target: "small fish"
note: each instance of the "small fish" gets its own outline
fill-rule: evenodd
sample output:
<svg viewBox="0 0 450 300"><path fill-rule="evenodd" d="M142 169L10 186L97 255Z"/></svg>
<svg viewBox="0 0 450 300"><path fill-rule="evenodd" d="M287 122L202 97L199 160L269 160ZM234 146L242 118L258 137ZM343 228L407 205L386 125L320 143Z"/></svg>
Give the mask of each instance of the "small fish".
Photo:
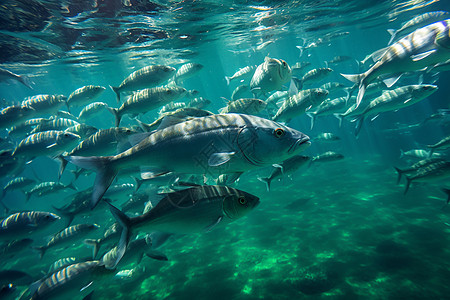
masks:
<svg viewBox="0 0 450 300"><path fill-rule="evenodd" d="M245 99L240 99L228 102L226 107L219 109L220 114L231 113L237 113L253 115L257 114L266 108L266 102L262 100L253 98L243 98Z"/></svg>
<svg viewBox="0 0 450 300"><path fill-rule="evenodd" d="M386 91L380 96L371 101L368 105L355 120L357 121L355 135L359 133L364 119L370 116L376 116L381 113L391 111L395 111L419 102L437 91L438 87L434 85L408 85L410 86L405 86L391 90Z"/></svg>
<svg viewBox="0 0 450 300"><path fill-rule="evenodd" d="M306 113L311 119L311 129L313 128L315 121L316 120L318 116L322 116L333 115L344 109L346 104L347 100L344 96L339 98L333 99L328 99L323 102L319 105L315 111L308 112Z"/></svg>
<svg viewBox="0 0 450 300"><path fill-rule="evenodd" d="M70 119L62 118L54 118L56 119L51 119L47 121L42 121L29 133L32 134L47 131L53 130L57 130L59 131L64 130L71 126L80 125L80 123L76 121Z"/></svg>
<svg viewBox="0 0 450 300"><path fill-rule="evenodd" d="M307 156L298 155L288 159L284 161L280 164L273 164L273 170L270 176L265 178L259 178L257 179L265 183L268 191L270 191L270 186L272 181L281 177L290 175L297 171L300 167L304 166L308 162L309 162L311 158Z"/></svg>
<svg viewBox="0 0 450 300"><path fill-rule="evenodd" d="M17 177L8 182L3 188L2 195L0 198L0 199L4 197L6 193L7 192L13 190L23 189L35 184L36 182L35 180L23 177Z"/></svg>
<svg viewBox="0 0 450 300"><path fill-rule="evenodd" d="M321 81L331 74L334 71L330 68L319 68L308 71L303 77L302 77L298 83L297 88L299 90L303 89L304 84L310 84L315 83Z"/></svg>
<svg viewBox="0 0 450 300"><path fill-rule="evenodd" d="M258 92L264 94L276 90L281 90L283 85L287 83L291 80L291 70L288 64L283 60L266 57L263 63L258 66L251 80L250 85L251 90L254 94Z"/></svg>
<svg viewBox="0 0 450 300"><path fill-rule="evenodd" d="M206 186L195 186L182 190L167 194L155 207L145 214L136 217L130 218L116 208L110 205L111 212L116 219L124 228L117 250L120 253L124 253L128 243L129 236L138 231L152 232L156 230L168 233L188 234L209 231L217 227L234 221L244 216L259 204L259 198L243 191L228 187L222 186ZM120 261L120 254L116 261Z"/></svg>
<svg viewBox="0 0 450 300"><path fill-rule="evenodd" d="M77 189L73 184L73 182L69 184L66 185L62 183L58 182L43 182L36 185L30 190L25 192L26 197L26 201L29 201L30 197L33 195L40 197L54 193L57 193L62 190L67 190L65 189L69 188L76 191Z"/></svg>
<svg viewBox="0 0 450 300"><path fill-rule="evenodd" d="M124 102L121 107L117 109L113 108L108 108L111 113L115 116L116 122L116 127L118 127L121 119L123 115L127 114L131 114L132 117L135 117L139 114L143 114L149 111L159 107L168 103L179 99L183 97L186 93L186 89L179 87L165 88L167 87L157 87L153 88L145 89L135 93Z"/></svg>
<svg viewBox="0 0 450 300"><path fill-rule="evenodd" d="M90 125L82 124L79 124L71 126L64 130L65 133L69 133L74 134L80 136L83 140L98 132L98 129L95 127Z"/></svg>
<svg viewBox="0 0 450 300"><path fill-rule="evenodd" d="M23 101L21 105L35 110L33 116L42 117L55 115L60 110L62 106L66 104L67 97L63 95L53 95L44 94L40 95L37 95L27 98Z"/></svg>
<svg viewBox="0 0 450 300"><path fill-rule="evenodd" d="M418 29L385 49L381 49L373 57L376 62L370 69L361 74L352 75L340 74L358 85L359 89L356 103L358 107L363 98L368 85L382 75L391 76L391 78L385 80L386 85L390 87L398 80L403 73L422 69L450 59L449 37L448 33L450 25L450 18Z"/></svg>
<svg viewBox="0 0 450 300"><path fill-rule="evenodd" d="M28 236L31 232L44 229L55 221L61 219L58 215L51 213L47 212L35 211L31 211L27 212L21 212L13 214L0 221L0 239L18 238L22 235Z"/></svg>
<svg viewBox="0 0 450 300"><path fill-rule="evenodd" d="M104 233L102 238L98 239L85 239L84 242L86 245L94 247L93 248L93 258L94 260L98 253L101 246L111 242L121 235L121 229L120 224L116 222L112 225L108 227Z"/></svg>
<svg viewBox="0 0 450 300"><path fill-rule="evenodd" d="M404 158L406 157L424 159L430 157L430 151L427 151L423 149L414 149L406 151L400 150L400 158Z"/></svg>
<svg viewBox="0 0 450 300"><path fill-rule="evenodd" d="M319 162L332 162L344 159L345 157L341 154L332 151L328 151L324 153L313 157L310 162L310 166L312 163Z"/></svg>
<svg viewBox="0 0 450 300"><path fill-rule="evenodd" d="M3 68L0 68L0 82L5 81L12 80L17 81L21 83L30 89L33 89L31 85L32 82L31 81L28 77L22 75L18 75L10 71Z"/></svg>
<svg viewBox="0 0 450 300"><path fill-rule="evenodd" d="M202 97L198 97L191 100L187 106L188 107L192 108L203 109L210 105L211 103L211 101Z"/></svg>
<svg viewBox="0 0 450 300"><path fill-rule="evenodd" d="M244 94L251 95L250 91L250 87L247 85L240 85L234 89L232 93L231 100L233 100L233 101L238 99L243 98Z"/></svg>
<svg viewBox="0 0 450 300"><path fill-rule="evenodd" d="M22 238L24 239L14 240L0 245L0 253L2 256L2 258L8 258L16 256L25 250L31 249L30 248L30 246L33 242L33 240L29 238Z"/></svg>
<svg viewBox="0 0 450 300"><path fill-rule="evenodd" d="M415 163L409 167L405 169L400 169L396 167L394 167L398 174L397 183L398 185L400 181L403 174L409 174L414 172L421 168L422 168L434 163L444 161L442 158L437 157L431 158L429 158L423 159Z"/></svg>
<svg viewBox="0 0 450 300"><path fill-rule="evenodd" d="M94 230L99 228L99 225L95 224L80 224L71 226L64 229L52 236L46 245L33 248L38 251L41 259L45 253L49 248L57 247L61 247L69 243L71 244L82 236L87 234Z"/></svg>
<svg viewBox="0 0 450 300"><path fill-rule="evenodd" d="M106 89L105 87L101 86L87 85L89 86L84 86L75 90L75 91L70 94L67 100L67 107L74 106L79 107L90 103L99 97Z"/></svg>
<svg viewBox="0 0 450 300"><path fill-rule="evenodd" d="M41 122L45 122L50 120L51 119L39 118L32 118L34 119L29 119L13 127L8 130L8 136L13 138L16 139L20 138L23 139L34 127L38 126Z"/></svg>
<svg viewBox="0 0 450 300"><path fill-rule="evenodd" d="M169 66L159 65L152 65L140 69L132 73L122 81L122 83L117 87L110 87L116 94L117 98L117 102L120 103L120 93L125 92L130 92L154 87L160 85L166 81L175 74L175 68Z"/></svg>
<svg viewBox="0 0 450 300"><path fill-rule="evenodd" d="M14 106L10 106L5 108L0 111L0 128L7 128L15 126L22 123L31 118L35 115L36 111L34 108L28 106L20 105L16 105Z"/></svg>
<svg viewBox="0 0 450 300"><path fill-rule="evenodd" d="M68 257L66 258L62 258L56 261L51 265L47 274L51 274L56 272L61 269L78 262L78 259L74 257Z"/></svg>
<svg viewBox="0 0 450 300"><path fill-rule="evenodd" d="M346 62L350 60L353 60L353 58L349 56L335 56L334 58L330 60L325 62L326 63L326 67L330 66L328 65L343 63L341 62Z"/></svg>
<svg viewBox="0 0 450 300"><path fill-rule="evenodd" d="M186 108L186 104L183 102L170 102L162 107L159 112L159 116L165 115L167 113L173 112L177 110L182 108Z"/></svg>
<svg viewBox="0 0 450 300"><path fill-rule="evenodd" d="M256 67L257 66L247 66L243 68L242 68L237 71L231 76L225 76L225 80L226 78L227 85L229 85L231 81L236 80L243 80L251 77L252 74Z"/></svg>
<svg viewBox="0 0 450 300"><path fill-rule="evenodd" d="M431 182L440 181L446 179L450 176L450 162L444 161L437 161L437 162L425 165L426 166L421 167L414 172L411 176L406 175L405 177L407 181L406 184L404 194L406 194L412 182Z"/></svg>
<svg viewBox="0 0 450 300"><path fill-rule="evenodd" d="M173 78L173 81L177 84L182 82L187 79L192 77L195 75L204 68L204 66L198 63L186 63L179 68L175 74Z"/></svg>
<svg viewBox="0 0 450 300"><path fill-rule="evenodd" d="M431 150L429 154L430 156L437 150L442 150L450 148L450 136L447 136L439 141L435 144L430 145L426 146Z"/></svg>
<svg viewBox="0 0 450 300"><path fill-rule="evenodd" d="M311 63L309 62L297 62L297 63L292 66L291 65L292 75L295 76L303 76L305 72L307 67L311 65Z"/></svg>
<svg viewBox="0 0 450 300"><path fill-rule="evenodd" d="M82 121L86 121L91 119L98 115L101 111L108 107L107 103L101 102L93 102L84 107L81 111L78 117L78 120Z"/></svg>
<svg viewBox="0 0 450 300"><path fill-rule="evenodd" d="M275 115L272 119L275 121L283 121L290 122L292 118L299 116L304 113L318 106L325 100L328 95L328 91L320 89L310 89L306 90L303 90L294 95L290 97L284 102Z"/></svg>
<svg viewBox="0 0 450 300"><path fill-rule="evenodd" d="M327 142L332 142L337 141L341 139L340 137L332 133L322 133L318 135L317 135L314 140L318 141Z"/></svg>

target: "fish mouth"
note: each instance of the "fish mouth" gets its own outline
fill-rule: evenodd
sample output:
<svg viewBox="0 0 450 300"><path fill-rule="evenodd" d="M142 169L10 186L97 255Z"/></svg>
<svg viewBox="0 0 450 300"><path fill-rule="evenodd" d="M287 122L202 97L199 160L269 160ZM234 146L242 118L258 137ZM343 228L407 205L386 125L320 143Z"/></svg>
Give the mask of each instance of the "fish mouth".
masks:
<svg viewBox="0 0 450 300"><path fill-rule="evenodd" d="M310 140L311 139L307 136L305 135L295 141L291 146L288 151L288 153L291 153L298 150L298 151L302 151L309 147L311 143Z"/></svg>

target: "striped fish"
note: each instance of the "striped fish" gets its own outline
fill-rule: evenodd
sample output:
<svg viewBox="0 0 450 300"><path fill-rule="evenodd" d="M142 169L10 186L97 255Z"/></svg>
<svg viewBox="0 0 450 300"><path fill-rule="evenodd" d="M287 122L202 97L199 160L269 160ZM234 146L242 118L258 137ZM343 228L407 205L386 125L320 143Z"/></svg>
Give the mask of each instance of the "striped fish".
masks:
<svg viewBox="0 0 450 300"><path fill-rule="evenodd" d="M79 121L86 121L94 117L104 109L108 107L107 103L101 102L92 102L94 103L89 104L83 108L78 117Z"/></svg>
<svg viewBox="0 0 450 300"><path fill-rule="evenodd" d="M54 262L50 267L48 272L46 273L51 274L52 274L68 266L78 262L78 259L74 257L68 257L66 258L62 258Z"/></svg>
<svg viewBox="0 0 450 300"><path fill-rule="evenodd" d="M93 258L95 259L101 246L112 242L116 242L117 238L120 237L121 233L121 228L120 224L116 222L109 227L108 227L104 233L102 238L98 239L86 239L84 240L84 244L88 245L93 247Z"/></svg>
<svg viewBox="0 0 450 300"><path fill-rule="evenodd" d="M423 159L415 163L409 167L404 169L400 169L396 167L394 167L398 174L397 183L398 185L400 181L403 174L408 174L413 173L420 169L421 168L425 167L428 165L433 164L437 162L441 162L445 161L441 158L437 157L433 157L429 158Z"/></svg>
<svg viewBox="0 0 450 300"><path fill-rule="evenodd" d="M90 125L82 124L78 124L71 126L64 130L64 132L74 134L80 136L83 140L98 132L98 129L95 127Z"/></svg>
<svg viewBox="0 0 450 300"><path fill-rule="evenodd" d="M0 111L0 128L7 128L15 126L24 122L28 119L33 117L37 111L33 108L25 105L16 105L10 106L5 108Z"/></svg>
<svg viewBox="0 0 450 300"><path fill-rule="evenodd" d="M425 165L419 168L412 174L410 176L406 175L405 177L407 181L406 184L404 194L406 194L410 186L413 181L418 182L432 182L441 181L450 177L450 162L446 161L438 161L433 163Z"/></svg>
<svg viewBox="0 0 450 300"><path fill-rule="evenodd" d="M56 156L65 151L76 146L79 141L80 136L69 132L59 131L46 131L33 134L22 140L19 144L15 149L12 155L17 156L27 157L32 159L38 156Z"/></svg>
<svg viewBox="0 0 450 300"><path fill-rule="evenodd" d="M305 113L311 118L311 129L313 128L315 121L318 116L323 116L332 115L341 111L344 109L347 101L346 97L338 97L340 98L332 99L328 99L323 102L319 105L315 111Z"/></svg>
<svg viewBox="0 0 450 300"><path fill-rule="evenodd" d="M61 299L69 297L70 292L76 291L79 293L89 286L92 282L91 274L103 268L103 263L99 261L87 261L70 265L48 276L47 276L33 284L29 289L31 296L30 300L51 299Z"/></svg>
<svg viewBox="0 0 450 300"><path fill-rule="evenodd" d="M289 82L292 76L290 66L283 60L266 57L263 63L258 66L254 73L250 83L250 88L254 94L258 93L262 93L264 94L276 90L281 90L283 85Z"/></svg>
<svg viewBox="0 0 450 300"><path fill-rule="evenodd" d="M202 65L198 63L186 63L179 68L175 74L172 80L176 83L174 84L179 84L181 83L185 80L192 77L197 74L197 73L203 69L203 65Z"/></svg>
<svg viewBox="0 0 450 300"><path fill-rule="evenodd" d="M229 85L231 81L238 79L241 80L245 79L248 77L250 78L253 74L254 69L255 71L256 66L251 65L253 66L248 66L241 68L237 71L231 76L225 76L225 79L227 83L227 85Z"/></svg>
<svg viewBox="0 0 450 300"><path fill-rule="evenodd" d="M67 107L74 106L78 107L90 103L94 100L98 98L105 90L107 88L100 86L88 85L77 89L69 95L68 99L67 100Z"/></svg>
<svg viewBox="0 0 450 300"><path fill-rule="evenodd" d="M60 95L47 95L37 95L30 97L26 99L22 102L22 106L30 107L35 110L35 115L40 117L44 116L55 115L62 106L66 104L67 97Z"/></svg>
<svg viewBox="0 0 450 300"><path fill-rule="evenodd" d="M24 122L17 125L13 127L8 130L8 136L15 138L18 138L26 136L31 130L42 122L49 121L50 121L50 119L40 118L32 118L34 119L29 119Z"/></svg>
<svg viewBox="0 0 450 300"><path fill-rule="evenodd" d="M74 225L66 228L57 233L51 237L47 244L43 246L35 247L35 249L39 252L41 260L43 256L48 249L54 247L62 247L68 243L72 243L76 240L94 230L100 227L96 224L77 224L79 225Z"/></svg>
<svg viewBox="0 0 450 300"><path fill-rule="evenodd" d="M238 99L243 98L243 95L247 94L251 97L250 88L249 86L244 84L239 86L234 89L231 96L231 100L233 100L233 101Z"/></svg>
<svg viewBox="0 0 450 300"><path fill-rule="evenodd" d="M299 90L303 89L304 84L310 84L318 82L324 79L332 73L334 71L330 68L318 68L309 71L302 77L297 88Z"/></svg>
<svg viewBox="0 0 450 300"><path fill-rule="evenodd" d="M136 71L127 76L118 87L114 87L110 86L112 90L116 93L117 98L117 102L120 103L120 93L125 92L130 92L154 87L159 85L163 83L174 75L176 70L173 67L161 65L150 65L152 66L147 66Z"/></svg>
<svg viewBox="0 0 450 300"><path fill-rule="evenodd" d="M80 125L80 123L71 119L61 118L55 118L57 119L53 119L46 121L42 121L29 133L32 134L46 131L55 130L64 130L71 126Z"/></svg>
<svg viewBox="0 0 450 300"><path fill-rule="evenodd" d="M155 176L174 172L196 174L209 174L240 173L282 161L300 152L309 146L309 137L298 131L275 122L254 116L238 114L224 114L197 118L166 127L140 137L135 146L115 156L101 157L88 157L70 156L65 159L80 167L95 170L97 174L96 182L92 198L92 206L96 205L106 191L120 169L147 166L152 168Z"/></svg>
<svg viewBox="0 0 450 300"><path fill-rule="evenodd" d="M65 189L69 188L73 190L77 190L75 186L71 183L66 185L62 183L58 182L54 182L50 181L51 182L43 182L36 185L30 190L25 192L27 202L29 200L32 195L36 195L40 197L46 195L53 193L57 193L62 190L67 190Z"/></svg>
<svg viewBox="0 0 450 300"><path fill-rule="evenodd" d="M143 114L149 111L181 98L186 94L186 89L179 87L173 87L169 88L165 87L156 87L154 88L145 89L135 93L131 96L117 109L113 108L109 108L109 111L115 116L116 122L116 127L118 127L120 123L122 116L126 114L131 114L133 118L139 114Z"/></svg>
<svg viewBox="0 0 450 300"><path fill-rule="evenodd" d="M36 181L35 180L23 177L17 177L8 182L4 187L2 192L2 196L0 198L3 198L7 191L13 190L22 189L30 186L31 185L36 183Z"/></svg>
<svg viewBox="0 0 450 300"><path fill-rule="evenodd" d="M275 115L272 119L275 121L283 121L290 122L291 119L298 116L315 107L321 104L325 100L328 95L328 91L320 89L309 89L307 90L303 90L285 100L284 102Z"/></svg>
<svg viewBox="0 0 450 300"><path fill-rule="evenodd" d="M27 235L32 232L45 228L49 225L55 221L61 218L57 215L49 212L35 211L31 211L27 212L21 212L13 214L0 221L0 239L19 238L19 235Z"/></svg>
<svg viewBox="0 0 450 300"><path fill-rule="evenodd" d="M450 23L450 19L432 24L416 30L400 40L396 43L375 55L374 59L376 62L370 69L363 73L354 75L340 74L358 85L359 89L356 103L358 107L363 98L368 85L382 75L391 76L395 76L384 81L388 87L392 86L404 72L419 70L450 59L450 38L449 33Z"/></svg>
<svg viewBox="0 0 450 300"><path fill-rule="evenodd" d="M450 148L450 136L447 136L436 143L432 145L428 145L427 147L431 149L430 153L430 157L432 155L434 151L439 150L447 149Z"/></svg>
<svg viewBox="0 0 450 300"><path fill-rule="evenodd" d="M239 113L252 115L257 114L266 108L267 103L264 101L259 99L251 98L243 98L245 99L240 99L228 102L226 107L219 109L220 114L231 113Z"/></svg>
<svg viewBox="0 0 450 300"><path fill-rule="evenodd" d="M399 36L403 36L408 34L419 28L438 21L448 18L449 13L445 11L436 11L434 12L430 12L419 15L404 23L401 28L397 30L391 29L387 30L391 37L389 43L388 41L388 46L392 44Z"/></svg>

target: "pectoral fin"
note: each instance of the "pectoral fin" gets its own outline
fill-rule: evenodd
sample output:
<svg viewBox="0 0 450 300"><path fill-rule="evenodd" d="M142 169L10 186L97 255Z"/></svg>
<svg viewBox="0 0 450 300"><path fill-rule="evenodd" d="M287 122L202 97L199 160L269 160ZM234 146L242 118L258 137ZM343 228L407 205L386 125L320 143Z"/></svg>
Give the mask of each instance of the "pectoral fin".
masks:
<svg viewBox="0 0 450 300"><path fill-rule="evenodd" d="M206 227L205 229L207 232L211 231L214 227L220 223L223 218L223 216L220 216L214 223Z"/></svg>
<svg viewBox="0 0 450 300"><path fill-rule="evenodd" d="M427 51L419 54L413 55L412 54L411 58L413 61L418 61L423 59L436 52L436 49L432 49L434 50Z"/></svg>
<svg viewBox="0 0 450 300"><path fill-rule="evenodd" d="M58 145L59 144L56 143L52 144L46 147L48 149L49 149L53 147Z"/></svg>
<svg viewBox="0 0 450 300"><path fill-rule="evenodd" d="M228 162L235 153L236 152L225 152L221 153L214 153L209 157L208 164L209 166L216 167L224 164Z"/></svg>

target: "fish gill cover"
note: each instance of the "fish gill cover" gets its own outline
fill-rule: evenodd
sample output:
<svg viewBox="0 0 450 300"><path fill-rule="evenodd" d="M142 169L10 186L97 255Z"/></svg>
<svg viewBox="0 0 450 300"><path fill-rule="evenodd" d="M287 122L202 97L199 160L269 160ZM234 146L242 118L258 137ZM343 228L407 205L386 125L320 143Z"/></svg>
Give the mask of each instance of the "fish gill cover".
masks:
<svg viewBox="0 0 450 300"><path fill-rule="evenodd" d="M10 299L354 299L448 299L450 270L449 167L450 130L449 81L450 47L448 1L399 0L383 1L196 1L96 0L68 1L4 0L0 5L0 183L3 187L0 204L0 298Z"/></svg>

